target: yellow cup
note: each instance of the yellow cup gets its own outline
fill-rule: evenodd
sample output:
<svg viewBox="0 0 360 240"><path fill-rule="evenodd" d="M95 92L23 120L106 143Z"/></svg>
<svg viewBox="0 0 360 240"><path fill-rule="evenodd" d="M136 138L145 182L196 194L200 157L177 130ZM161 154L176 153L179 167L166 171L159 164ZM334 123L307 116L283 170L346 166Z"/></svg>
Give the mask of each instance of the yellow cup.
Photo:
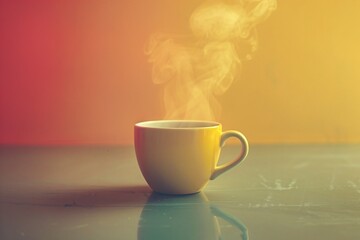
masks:
<svg viewBox="0 0 360 240"><path fill-rule="evenodd" d="M230 131L222 132L222 128L221 123L205 121L177 120L160 120L158 121L152 121L142 122L135 124L134 132L135 148L138 164L145 179L151 188L156 192L168 194L189 194L199 192L205 187L209 180L213 180L218 176L236 165L246 158L249 149L247 140L244 135L236 131ZM226 140L231 137L239 138L241 145L241 152L237 158L224 164L217 166L220 154L220 150Z"/></svg>

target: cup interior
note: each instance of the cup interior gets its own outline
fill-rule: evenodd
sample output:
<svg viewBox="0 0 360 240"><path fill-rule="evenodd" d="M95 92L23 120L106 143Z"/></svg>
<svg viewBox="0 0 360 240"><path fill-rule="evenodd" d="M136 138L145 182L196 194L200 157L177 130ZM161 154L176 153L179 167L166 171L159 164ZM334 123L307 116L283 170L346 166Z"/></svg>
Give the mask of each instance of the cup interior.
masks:
<svg viewBox="0 0 360 240"><path fill-rule="evenodd" d="M220 124L216 122L206 121L185 120L159 120L155 121L151 121L141 122L134 125L138 127L149 128L172 129L183 129L204 128L210 128L219 126Z"/></svg>

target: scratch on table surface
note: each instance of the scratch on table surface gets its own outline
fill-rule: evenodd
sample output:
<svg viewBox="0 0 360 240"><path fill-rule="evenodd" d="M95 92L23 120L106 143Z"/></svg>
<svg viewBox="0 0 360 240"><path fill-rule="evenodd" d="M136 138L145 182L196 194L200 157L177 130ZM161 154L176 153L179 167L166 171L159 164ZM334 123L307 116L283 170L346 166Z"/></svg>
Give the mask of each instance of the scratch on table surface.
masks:
<svg viewBox="0 0 360 240"><path fill-rule="evenodd" d="M254 203L242 204L238 204L237 207L256 208L269 208L280 207L291 208L289 207L301 208L306 207L304 208L311 207L316 207L323 206L323 204L317 204L308 202L302 203L296 203L292 204L286 203L272 203L267 202L263 203Z"/></svg>
<svg viewBox="0 0 360 240"><path fill-rule="evenodd" d="M346 165L345 166L345 167L358 168L360 168L360 163L350 163Z"/></svg>
<svg viewBox="0 0 360 240"><path fill-rule="evenodd" d="M347 181L349 187L353 188L356 192L360 194L360 186L354 182L349 180L350 181Z"/></svg>
<svg viewBox="0 0 360 240"><path fill-rule="evenodd" d="M284 184L282 180L280 179L275 179L274 183L272 183L270 184L268 180L262 175L258 175L261 180L260 183L263 186L267 189L272 190L280 191L296 189L297 187L296 183L297 183L296 179L292 179L288 184Z"/></svg>
<svg viewBox="0 0 360 240"><path fill-rule="evenodd" d="M335 180L335 174L332 174L332 176L330 182L329 188L332 192L335 188L334 186Z"/></svg>
<svg viewBox="0 0 360 240"><path fill-rule="evenodd" d="M309 164L308 162L301 162L301 163L294 165L293 169L294 168L297 169L301 169L306 167L310 165Z"/></svg>
<svg viewBox="0 0 360 240"><path fill-rule="evenodd" d="M89 226L89 224L78 224L80 225L71 226L73 227L66 228L66 230L74 230L84 228Z"/></svg>
<svg viewBox="0 0 360 240"><path fill-rule="evenodd" d="M270 194L265 198L265 202L271 202L271 201L273 198L272 194Z"/></svg>

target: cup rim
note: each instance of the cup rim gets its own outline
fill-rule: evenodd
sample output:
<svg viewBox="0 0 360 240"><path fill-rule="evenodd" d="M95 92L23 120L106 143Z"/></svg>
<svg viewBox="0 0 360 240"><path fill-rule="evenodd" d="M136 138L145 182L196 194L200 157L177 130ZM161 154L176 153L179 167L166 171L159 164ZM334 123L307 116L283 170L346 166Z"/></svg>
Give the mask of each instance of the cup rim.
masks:
<svg viewBox="0 0 360 240"><path fill-rule="evenodd" d="M134 126L138 128L153 129L161 129L165 130L169 129L174 130L184 130L189 129L187 130L196 129L205 129L216 128L222 125L218 122L214 121L200 120L152 120L148 121L144 121L138 122ZM179 127L175 127L157 126L152 125L158 123L156 124L163 123L192 123L197 124L202 123L205 125L201 126Z"/></svg>

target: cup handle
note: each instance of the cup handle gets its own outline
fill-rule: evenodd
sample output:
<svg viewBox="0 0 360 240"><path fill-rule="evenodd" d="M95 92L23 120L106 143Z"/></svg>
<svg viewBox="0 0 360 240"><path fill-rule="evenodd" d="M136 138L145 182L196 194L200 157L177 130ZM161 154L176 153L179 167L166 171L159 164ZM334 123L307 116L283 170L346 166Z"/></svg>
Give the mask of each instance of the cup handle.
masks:
<svg viewBox="0 0 360 240"><path fill-rule="evenodd" d="M227 139L231 137L234 137L239 139L241 144L241 151L238 157L235 159L219 166L215 166L214 171L211 176L210 179L211 180L215 179L217 177L221 174L238 164L244 159L245 159L248 153L249 149L248 143L246 137L241 133L237 131L234 131L230 130L232 131L227 131L222 133L220 143L220 147L223 147Z"/></svg>
<svg viewBox="0 0 360 240"><path fill-rule="evenodd" d="M249 238L248 234L248 230L244 223L234 217L227 214L217 207L213 205L210 206L210 207L213 214L214 215L223 219L231 224L241 230L242 234L242 240L248 240Z"/></svg>

